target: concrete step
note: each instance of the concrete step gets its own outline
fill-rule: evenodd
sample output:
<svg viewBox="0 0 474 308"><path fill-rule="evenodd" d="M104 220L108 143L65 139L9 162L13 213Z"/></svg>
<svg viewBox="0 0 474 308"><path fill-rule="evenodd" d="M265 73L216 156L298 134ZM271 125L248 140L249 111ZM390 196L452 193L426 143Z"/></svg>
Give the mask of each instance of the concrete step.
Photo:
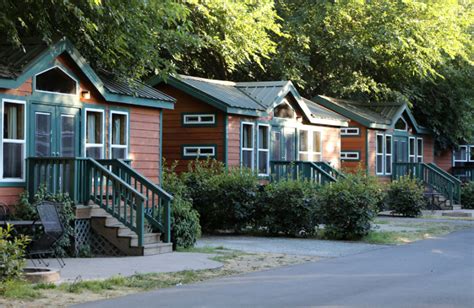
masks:
<svg viewBox="0 0 474 308"><path fill-rule="evenodd" d="M154 244L150 244L144 245L144 248L143 255L146 256L172 252L172 243L158 243Z"/></svg>

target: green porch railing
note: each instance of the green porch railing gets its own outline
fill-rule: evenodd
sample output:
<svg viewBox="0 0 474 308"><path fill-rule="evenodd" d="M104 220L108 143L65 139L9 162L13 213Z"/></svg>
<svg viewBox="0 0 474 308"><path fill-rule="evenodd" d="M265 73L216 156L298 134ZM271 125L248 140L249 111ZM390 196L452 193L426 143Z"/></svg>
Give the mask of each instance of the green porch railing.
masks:
<svg viewBox="0 0 474 308"><path fill-rule="evenodd" d="M298 179L307 180L322 185L328 183L335 182L336 178L324 170L319 166L313 162L303 161L270 161L271 181L277 181L287 179L291 179L295 180Z"/></svg>
<svg viewBox="0 0 474 308"><path fill-rule="evenodd" d="M463 182L474 182L474 166L454 166L456 167L452 167L452 172L453 176L457 178Z"/></svg>
<svg viewBox="0 0 474 308"><path fill-rule="evenodd" d="M27 181L30 198L32 198L40 186L44 185L49 193L65 193L69 194L76 204L87 204L91 201L105 210L118 220L137 234L138 238L138 245L143 247L145 230L144 229L145 217L144 204L146 197L135 189L122 179L91 158L34 157L27 158Z"/></svg>
<svg viewBox="0 0 474 308"><path fill-rule="evenodd" d="M165 242L171 242L171 230L170 226L171 204L173 197L159 186L152 182L132 168L122 160L113 159L111 160L98 160L98 162L111 170L115 174L146 197L144 202L145 216L146 220L153 226L163 232Z"/></svg>
<svg viewBox="0 0 474 308"><path fill-rule="evenodd" d="M393 164L392 179L397 179L403 176L408 176L419 179L427 185L440 193L449 200L452 205L461 203L461 184L459 180L454 178L449 174L435 165L423 163L402 163L398 162Z"/></svg>
<svg viewBox="0 0 474 308"><path fill-rule="evenodd" d="M337 180L338 179L342 179L347 177L340 171L331 166L330 164L326 162L321 161L319 162L314 162L314 164L315 164L325 171Z"/></svg>

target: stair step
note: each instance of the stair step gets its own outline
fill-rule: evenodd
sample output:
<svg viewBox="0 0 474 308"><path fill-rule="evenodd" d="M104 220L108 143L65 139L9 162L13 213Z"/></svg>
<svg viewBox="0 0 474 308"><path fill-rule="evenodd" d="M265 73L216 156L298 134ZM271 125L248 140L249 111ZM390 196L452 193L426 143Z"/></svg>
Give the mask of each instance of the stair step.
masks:
<svg viewBox="0 0 474 308"><path fill-rule="evenodd" d="M154 244L148 244L144 245L143 254L145 256L154 255L164 253L168 253L172 252L172 243L158 243Z"/></svg>

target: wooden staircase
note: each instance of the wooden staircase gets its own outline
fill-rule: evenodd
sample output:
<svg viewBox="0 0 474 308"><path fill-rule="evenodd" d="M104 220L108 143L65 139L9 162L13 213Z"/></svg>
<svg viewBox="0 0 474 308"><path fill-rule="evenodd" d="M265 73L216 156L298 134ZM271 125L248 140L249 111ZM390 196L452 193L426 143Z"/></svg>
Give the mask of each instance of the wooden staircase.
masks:
<svg viewBox="0 0 474 308"><path fill-rule="evenodd" d="M138 235L103 209L96 205L92 205L89 210L89 215L91 222L91 228L98 234L102 236L106 239L125 255L130 256L139 256L154 255L164 253L172 252L172 243L163 243L161 240L161 233L145 233L143 236L143 244L141 247L138 242Z"/></svg>
<svg viewBox="0 0 474 308"><path fill-rule="evenodd" d="M270 163L271 181L277 181L290 179L295 180L299 179L308 181L322 185L334 182L346 176L325 162L295 161L280 161L272 160Z"/></svg>

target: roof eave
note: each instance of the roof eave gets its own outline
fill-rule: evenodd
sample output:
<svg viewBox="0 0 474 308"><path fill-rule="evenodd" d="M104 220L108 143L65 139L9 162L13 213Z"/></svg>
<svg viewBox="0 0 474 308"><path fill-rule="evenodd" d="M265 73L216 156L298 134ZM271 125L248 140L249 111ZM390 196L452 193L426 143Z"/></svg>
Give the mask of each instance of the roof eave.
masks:
<svg viewBox="0 0 474 308"><path fill-rule="evenodd" d="M345 117L356 122L357 122L366 127L373 128L380 128L376 126L380 126L378 125L386 126L383 124L375 123L353 112L334 103L318 95L319 96L314 96L312 100L333 111L340 114Z"/></svg>
<svg viewBox="0 0 474 308"><path fill-rule="evenodd" d="M323 119L311 118L310 120L311 124L314 124L328 126L347 127L349 126L348 121L344 121L329 119Z"/></svg>

